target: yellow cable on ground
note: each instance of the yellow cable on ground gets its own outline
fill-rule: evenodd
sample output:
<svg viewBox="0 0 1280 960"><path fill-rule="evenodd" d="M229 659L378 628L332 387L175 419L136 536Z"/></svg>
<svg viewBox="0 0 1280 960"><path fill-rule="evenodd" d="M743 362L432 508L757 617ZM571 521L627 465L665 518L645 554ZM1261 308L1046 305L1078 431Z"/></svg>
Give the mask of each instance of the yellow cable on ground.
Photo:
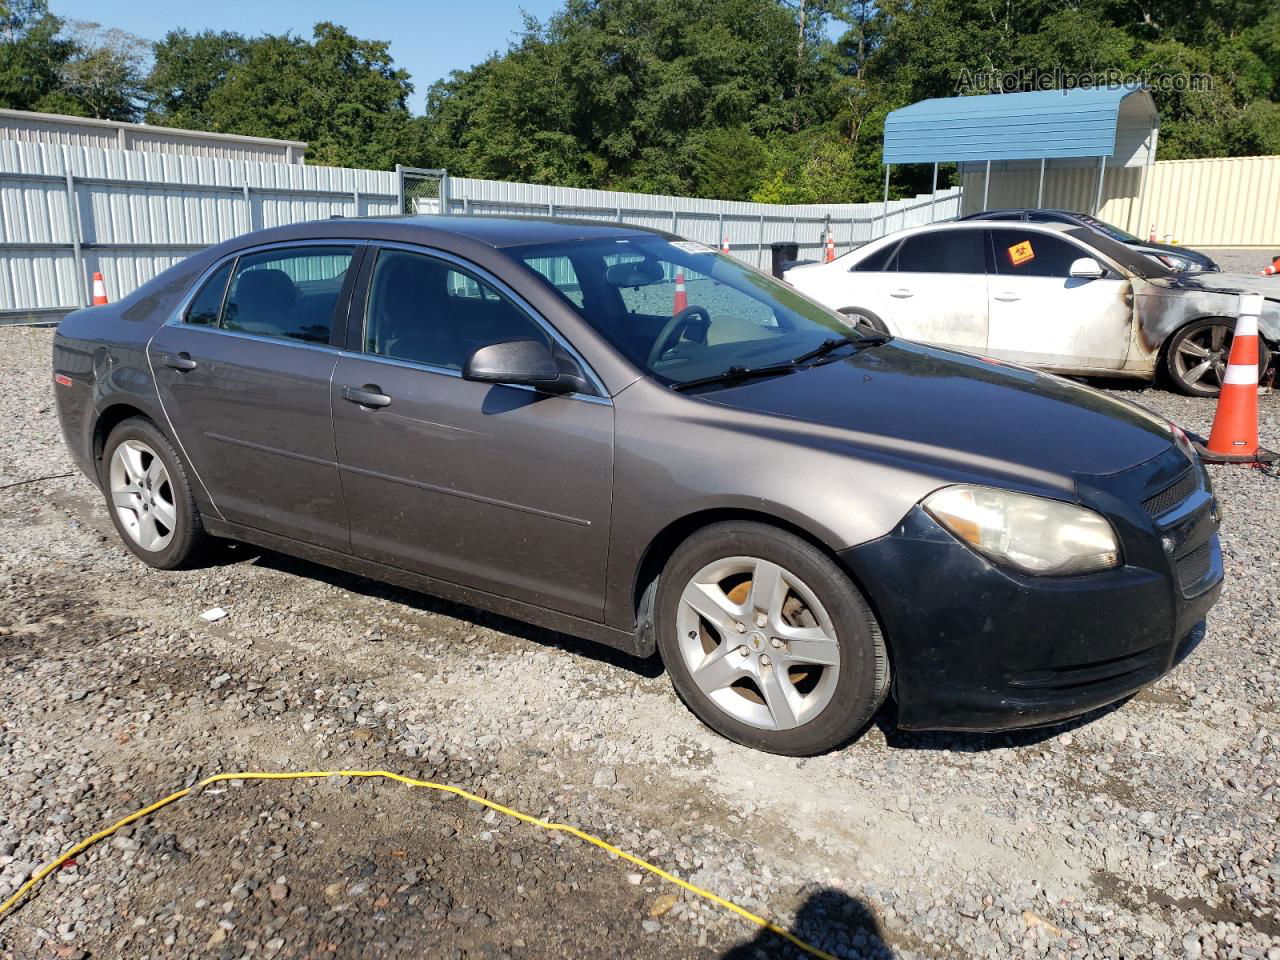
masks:
<svg viewBox="0 0 1280 960"><path fill-rule="evenodd" d="M808 943L787 930L723 897L688 882L668 872L571 825L547 821L507 807L454 786L415 779L387 771L336 770L329 771L220 773L208 777L130 814L109 827L81 841L37 871L0 906L1 917L39 883L68 860L128 825L188 795L193 791L221 781L238 780L289 780L339 777L388 779L415 788L425 788L455 795L463 799L477 803L527 824L547 830L567 833L640 867L662 879L732 912L787 941L820 960L837 960L833 956Z"/></svg>

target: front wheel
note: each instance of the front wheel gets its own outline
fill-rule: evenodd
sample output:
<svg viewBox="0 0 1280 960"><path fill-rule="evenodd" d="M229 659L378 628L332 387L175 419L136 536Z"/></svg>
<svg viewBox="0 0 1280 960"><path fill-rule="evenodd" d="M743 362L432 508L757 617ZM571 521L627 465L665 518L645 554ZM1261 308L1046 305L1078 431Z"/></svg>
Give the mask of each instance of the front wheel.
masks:
<svg viewBox="0 0 1280 960"><path fill-rule="evenodd" d="M656 608L659 649L677 694L704 723L731 740L773 753L802 756L824 752L850 739L868 723L888 691L889 663L876 619L858 588L825 553L791 533L757 523L731 522L713 525L692 536L673 555L660 577Z"/></svg>
<svg viewBox="0 0 1280 960"><path fill-rule="evenodd" d="M1165 357L1165 368L1172 384L1178 391L1191 396L1214 397L1219 394L1229 360L1234 328L1234 322L1225 318L1208 318L1191 323L1176 332L1169 342ZM1270 353L1265 344L1259 340L1259 379L1270 363Z"/></svg>

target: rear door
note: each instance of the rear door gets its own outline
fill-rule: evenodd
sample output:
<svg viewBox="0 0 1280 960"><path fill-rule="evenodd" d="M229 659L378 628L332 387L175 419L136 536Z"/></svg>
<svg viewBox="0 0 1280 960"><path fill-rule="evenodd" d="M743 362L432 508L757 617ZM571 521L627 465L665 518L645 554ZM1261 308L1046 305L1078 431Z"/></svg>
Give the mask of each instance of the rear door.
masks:
<svg viewBox="0 0 1280 960"><path fill-rule="evenodd" d="M1056 233L1011 227L992 229L995 272L991 278L989 354L1003 359L1063 371L1105 370L1123 368L1130 347L1132 324L1132 299L1129 281L1109 269L1106 276L1095 279L1070 278L1070 265L1081 257L1097 257L1096 253Z"/></svg>
<svg viewBox="0 0 1280 960"><path fill-rule="evenodd" d="M330 410L330 382L338 357L333 321L347 295L359 246L324 243L273 247L246 252L223 263L208 276L180 317L160 328L149 344L148 355L164 410L185 453L218 510L229 521L337 550L349 550L347 524L338 476Z"/></svg>
<svg viewBox="0 0 1280 960"><path fill-rule="evenodd" d="M975 353L984 353L988 342L988 308L986 252L983 248L983 230L975 228L928 231L907 236L895 256L895 272L881 275L887 280L888 309L894 331L909 338Z"/></svg>
<svg viewBox="0 0 1280 960"><path fill-rule="evenodd" d="M568 351L563 342L494 277L447 254L419 249L383 248L373 263L350 351L341 356L333 377L334 432L354 551L358 556L596 621L602 618L612 492L614 407L601 389L597 395L547 395L524 387L478 383L462 379L461 369L470 352L483 345L513 339L540 339L556 351Z"/></svg>

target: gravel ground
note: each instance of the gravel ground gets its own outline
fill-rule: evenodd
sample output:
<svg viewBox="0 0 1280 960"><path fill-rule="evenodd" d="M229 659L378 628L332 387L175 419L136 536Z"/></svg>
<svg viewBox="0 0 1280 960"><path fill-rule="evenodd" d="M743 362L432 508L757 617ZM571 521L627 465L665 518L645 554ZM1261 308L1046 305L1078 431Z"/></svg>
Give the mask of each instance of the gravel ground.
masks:
<svg viewBox="0 0 1280 960"><path fill-rule="evenodd" d="M574 823L774 919L840 957L1280 957L1277 833L1279 807L1280 477L1262 470L1211 468L1223 503L1227 584L1201 648L1173 674L1120 707L1050 731L1012 736L909 735L885 718L857 743L823 757L799 761L756 753L713 736L679 705L658 665L274 554L240 549L200 572L166 573L145 569L119 545L93 488L81 475L0 488L0 897L68 845L130 811L214 771L381 768L457 784L523 810ZM336 957L379 955L484 958L643 957L752 958L796 955L779 941L594 849L438 795L387 784L324 782L222 784L179 802L78 858L0 922L0 957ZM48 330L0 329L0 485L70 472L52 413ZM1214 405L1150 389L1117 391L1206 434ZM1262 397L1263 438L1280 442L1280 393ZM229 615L209 625L198 614L216 605Z"/></svg>
<svg viewBox="0 0 1280 960"><path fill-rule="evenodd" d="M1280 248L1196 248L1218 262L1224 272L1252 274L1258 273L1271 263L1274 257L1280 255ZM1280 288L1280 281L1276 282Z"/></svg>

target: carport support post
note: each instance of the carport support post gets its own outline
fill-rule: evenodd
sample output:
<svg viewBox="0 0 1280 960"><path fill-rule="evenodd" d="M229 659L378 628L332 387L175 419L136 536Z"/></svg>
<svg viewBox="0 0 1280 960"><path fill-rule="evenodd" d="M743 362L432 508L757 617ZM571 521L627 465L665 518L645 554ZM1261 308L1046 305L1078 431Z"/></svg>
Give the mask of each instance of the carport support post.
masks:
<svg viewBox="0 0 1280 960"><path fill-rule="evenodd" d="M882 231L881 236L887 235L887 214L889 195L889 181L891 168L891 164L885 164L885 173L882 212Z"/></svg>
<svg viewBox="0 0 1280 960"><path fill-rule="evenodd" d="M1099 171L1097 192L1093 214L1097 217L1100 213L1102 202L1105 173L1105 166L1106 156L1100 156L1099 161Z"/></svg>
<svg viewBox="0 0 1280 960"><path fill-rule="evenodd" d="M989 158L986 162L984 181L984 186L982 210L985 211L988 209L989 185L991 172L991 161Z"/></svg>
<svg viewBox="0 0 1280 960"><path fill-rule="evenodd" d="M938 177L938 164L936 161L933 165L932 185L930 207L930 222L933 222L935 218L935 211L937 199L936 195L937 191Z"/></svg>
<svg viewBox="0 0 1280 960"><path fill-rule="evenodd" d="M1045 168L1046 164L1045 158L1041 158L1036 207L1039 208L1043 207L1043 192Z"/></svg>

